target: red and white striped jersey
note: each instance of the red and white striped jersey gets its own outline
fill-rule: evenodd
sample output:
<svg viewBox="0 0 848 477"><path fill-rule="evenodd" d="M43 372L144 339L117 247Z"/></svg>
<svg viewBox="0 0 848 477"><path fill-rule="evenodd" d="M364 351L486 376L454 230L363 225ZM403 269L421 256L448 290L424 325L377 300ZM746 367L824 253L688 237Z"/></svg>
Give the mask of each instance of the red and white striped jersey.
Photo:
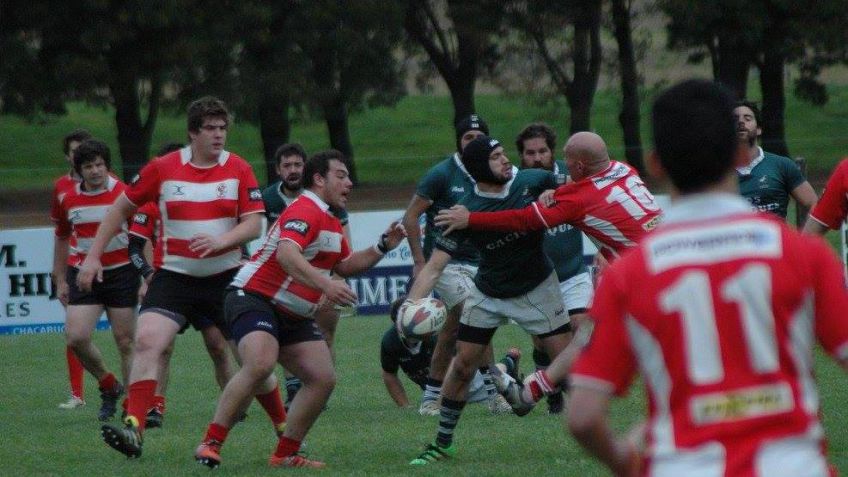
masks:
<svg viewBox="0 0 848 477"><path fill-rule="evenodd" d="M161 214L157 236L159 243L155 250L154 267L197 277L211 276L241 266L241 252L238 246L202 258L188 248L193 236L202 233L217 236L232 230L239 223L239 218L248 214L265 212L261 193L250 165L240 157L227 151L221 153L217 163L209 167L199 167L191 163L191 148L187 147L150 161L133 181L125 195L134 204L156 203Z"/></svg>
<svg viewBox="0 0 848 477"><path fill-rule="evenodd" d="M822 239L802 235L771 215L751 212L749 203L737 195L705 194L680 200L668 210L663 223L631 252L610 266L601 280L590 312L595 328L572 369L570 385L623 395L638 371L643 377L649 400L647 463L644 476L763 476L828 475L817 393L813 375L813 350L816 340L835 357L848 359L848 324L843 317L848 304L839 261Z"/></svg>
<svg viewBox="0 0 848 477"><path fill-rule="evenodd" d="M342 225L329 209L328 205L315 194L310 191L304 191L283 213L270 229L262 246L242 268L235 277L233 285L248 291L264 296L277 306L289 313L305 318L312 317L324 291L312 288L294 280L281 266L277 258L277 249L281 241L291 241L301 249L305 259L323 274L329 276L336 265L350 256L351 252L349 244L343 233Z"/></svg>
<svg viewBox="0 0 848 477"><path fill-rule="evenodd" d="M81 190L81 183L75 182L74 186L63 193L58 201L58 217L55 228L55 233L57 237L69 239L70 247L68 262L69 266L77 267L81 265L88 253L92 244L98 228L108 210L119 196L126 190L126 184L110 176L104 190L92 193ZM129 263L128 250L127 224L124 224L121 232L111 239L107 245L101 258L101 262L104 269L112 269Z"/></svg>
<svg viewBox="0 0 848 477"><path fill-rule="evenodd" d="M136 212L130 224L129 233L148 240L154 245L156 242L156 231L160 218L159 210L157 204L152 202L148 202L139 208Z"/></svg>
<svg viewBox="0 0 848 477"><path fill-rule="evenodd" d="M660 207L647 189L636 171L628 165L612 160L607 169L587 178L565 184L557 188L554 195L555 205L547 207L537 202L523 209L493 212L474 212L470 214L468 227L477 230L520 231L548 229L566 223L583 231L597 246L606 259L611 261L627 249L632 247L649 231L659 223L661 216Z"/></svg>
<svg viewBox="0 0 848 477"><path fill-rule="evenodd" d="M815 205L810 213L810 218L833 230L838 230L848 216L848 159L843 159L839 164L832 174L827 183L820 199Z"/></svg>

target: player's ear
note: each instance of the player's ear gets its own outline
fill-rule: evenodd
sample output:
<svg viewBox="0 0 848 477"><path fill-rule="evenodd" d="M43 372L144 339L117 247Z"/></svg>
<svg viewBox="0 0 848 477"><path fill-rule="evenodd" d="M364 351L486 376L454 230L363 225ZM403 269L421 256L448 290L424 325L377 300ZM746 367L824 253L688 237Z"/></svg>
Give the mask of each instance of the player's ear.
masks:
<svg viewBox="0 0 848 477"><path fill-rule="evenodd" d="M666 173L659 160L659 158L655 150L653 150L646 156L646 168L650 176L654 178L659 181L662 181L666 179Z"/></svg>

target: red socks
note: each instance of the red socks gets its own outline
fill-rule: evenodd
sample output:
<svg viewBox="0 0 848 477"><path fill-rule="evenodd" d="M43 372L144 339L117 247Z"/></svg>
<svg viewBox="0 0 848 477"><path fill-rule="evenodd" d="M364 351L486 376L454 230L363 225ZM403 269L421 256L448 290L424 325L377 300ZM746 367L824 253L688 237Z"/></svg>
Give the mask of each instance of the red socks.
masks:
<svg viewBox="0 0 848 477"><path fill-rule="evenodd" d="M283 436L284 437L280 437L276 450L274 454L275 457L286 457L294 454L298 452L301 445L301 441L294 440Z"/></svg>
<svg viewBox="0 0 848 477"><path fill-rule="evenodd" d="M81 399L84 399L84 388L83 381L84 369L79 359L70 346L66 346L66 356L70 386L72 395Z"/></svg>
<svg viewBox="0 0 848 477"><path fill-rule="evenodd" d="M227 437L229 431L230 430L222 426L213 422L208 426L206 434L204 438L204 442L211 440L215 440L222 444L223 444Z"/></svg>
<svg viewBox="0 0 848 477"><path fill-rule="evenodd" d="M117 383L115 376L111 373L107 373L106 375L101 378L98 382L99 389L102 391L110 391L114 389Z"/></svg>
<svg viewBox="0 0 848 477"><path fill-rule="evenodd" d="M154 380L142 380L130 384L128 392L128 416L134 417L137 421L138 429L141 433L144 429L147 411L152 404L157 382Z"/></svg>
<svg viewBox="0 0 848 477"><path fill-rule="evenodd" d="M255 396L257 400L261 405L268 415L276 429L278 429L279 425L285 422L287 417L279 387L275 387L273 391L265 394Z"/></svg>

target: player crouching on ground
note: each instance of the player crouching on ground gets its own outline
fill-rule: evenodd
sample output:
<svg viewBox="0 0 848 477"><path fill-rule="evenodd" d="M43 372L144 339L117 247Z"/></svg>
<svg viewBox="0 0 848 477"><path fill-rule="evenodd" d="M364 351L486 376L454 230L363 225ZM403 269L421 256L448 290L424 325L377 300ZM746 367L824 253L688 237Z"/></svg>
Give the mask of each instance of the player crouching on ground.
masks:
<svg viewBox="0 0 848 477"><path fill-rule="evenodd" d="M404 227L392 222L375 246L352 253L339 220L330 213L330 208L344 208L352 185L344 157L339 151L331 150L316 154L306 162L304 172L304 192L280 217L270 230L262 247L239 272L233 281L225 298L225 313L242 360L242 366L223 391L212 422L195 454L198 462L213 468L221 463L220 451L229 431L253 396L255 388L273 373L275 364L279 363L301 380L303 385L293 400L285 429L269 462L272 467L325 467L324 463L307 459L299 454L301 443L320 414L334 387L336 379L329 347L312 318L323 297L334 304L344 306L355 305L357 298L345 281L330 279L331 272L344 277L361 273L373 266L390 250L394 249L406 236Z"/></svg>
<svg viewBox="0 0 848 477"><path fill-rule="evenodd" d="M393 324L383 335L380 346L380 357L383 381L387 391L397 405L402 408L410 406L406 391L398 373L398 369L402 370L413 383L425 390L433 354L437 344L438 334L431 334L420 339L403 335L395 324L401 306L406 299L405 294L390 304L390 316ZM518 347L511 347L501 361L496 365L507 382L518 380L519 362L521 353ZM467 402L489 402L490 394L486 388L483 374L478 370L475 374L468 391Z"/></svg>

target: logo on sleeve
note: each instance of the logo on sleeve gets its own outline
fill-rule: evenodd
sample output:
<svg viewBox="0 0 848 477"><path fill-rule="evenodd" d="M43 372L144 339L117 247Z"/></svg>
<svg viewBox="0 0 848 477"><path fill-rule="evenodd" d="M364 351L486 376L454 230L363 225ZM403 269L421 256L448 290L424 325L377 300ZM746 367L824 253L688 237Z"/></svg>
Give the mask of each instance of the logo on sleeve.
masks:
<svg viewBox="0 0 848 477"><path fill-rule="evenodd" d="M249 188L248 190L249 200L252 201L262 201L262 193L260 189L258 188Z"/></svg>
<svg viewBox="0 0 848 477"><path fill-rule="evenodd" d="M142 226L146 226L148 222L149 218L147 214L142 213L138 213L134 215L133 221L138 224Z"/></svg>
<svg viewBox="0 0 848 477"><path fill-rule="evenodd" d="M309 229L308 223L302 220L298 219L291 219L284 224L283 229L293 231L305 236Z"/></svg>
<svg viewBox="0 0 848 477"><path fill-rule="evenodd" d="M139 182L140 178L140 174L137 174L131 179L130 184L130 185L134 185Z"/></svg>

